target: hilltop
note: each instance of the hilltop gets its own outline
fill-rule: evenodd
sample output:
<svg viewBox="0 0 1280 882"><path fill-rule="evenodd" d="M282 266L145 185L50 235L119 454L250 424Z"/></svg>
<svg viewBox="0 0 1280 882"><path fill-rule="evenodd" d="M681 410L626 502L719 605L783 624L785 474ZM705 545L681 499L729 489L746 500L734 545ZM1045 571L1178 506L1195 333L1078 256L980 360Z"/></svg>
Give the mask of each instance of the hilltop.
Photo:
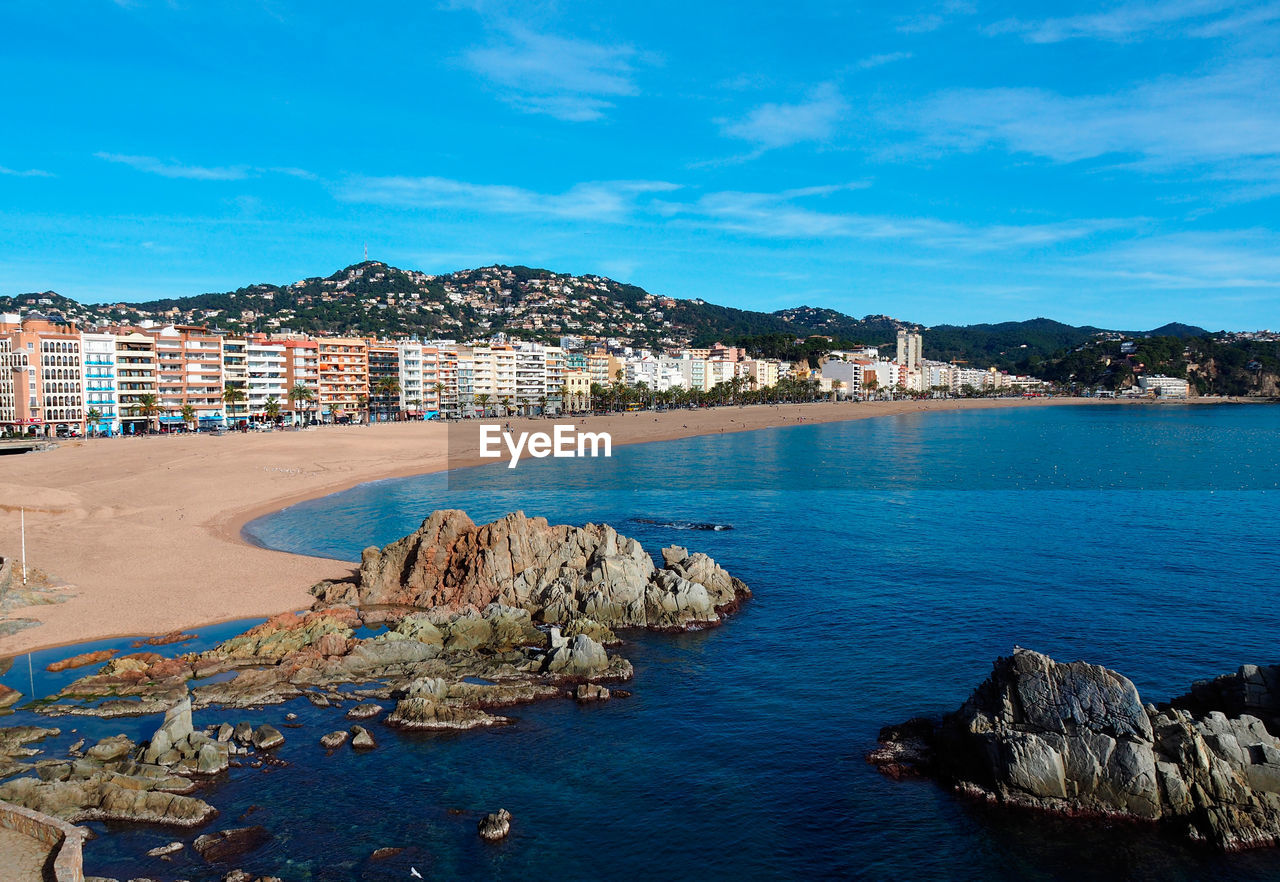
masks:
<svg viewBox="0 0 1280 882"><path fill-rule="evenodd" d="M262 331L469 339L502 332L513 338L552 341L569 334L641 347L703 346L720 341L797 356L839 346L892 344L899 329L924 331L925 357L1025 370L1100 338L1121 334L1089 326L1071 326L1044 318L998 324L926 326L881 314L858 318L827 308L800 306L767 313L660 295L598 275L575 276L537 268L497 265L436 275L397 268L378 261L364 261L324 277L312 277L285 285L255 284L227 292L113 304L84 304L50 291L0 297L0 311L39 310L85 324L156 322L209 325L233 332ZM1151 332L1131 332L1131 336L1201 337L1209 332L1191 325L1169 325ZM798 347L794 341L816 336L830 339Z"/></svg>

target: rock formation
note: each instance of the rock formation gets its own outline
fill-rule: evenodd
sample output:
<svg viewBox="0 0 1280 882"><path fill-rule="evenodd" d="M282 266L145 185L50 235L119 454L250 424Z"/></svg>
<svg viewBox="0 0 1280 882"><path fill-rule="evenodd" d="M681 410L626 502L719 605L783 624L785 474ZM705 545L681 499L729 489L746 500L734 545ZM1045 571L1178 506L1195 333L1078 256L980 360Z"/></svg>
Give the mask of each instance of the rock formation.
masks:
<svg viewBox="0 0 1280 882"><path fill-rule="evenodd" d="M894 778L914 772L934 775L961 792L1006 804L1073 814L1125 817L1168 824L1191 840L1230 850L1280 844L1280 739L1272 733L1280 731L1280 668L1242 667L1238 673L1196 685L1190 693L1160 708L1143 704L1134 683L1112 670L1081 662L1061 664L1044 655L1019 648L1009 657L996 660L992 674L959 710L937 723L919 719L881 731L881 746L867 757Z"/></svg>
<svg viewBox="0 0 1280 882"><path fill-rule="evenodd" d="M719 623L722 612L732 609L751 592L705 555L674 546L663 550L664 567L659 569L637 541L621 536L608 525L560 526L516 512L490 524L477 526L461 510L435 511L416 532L385 547L365 549L356 581L320 583L311 590L321 605L375 605L481 611L495 603L504 608L527 611L535 621L564 624L585 616L603 627L694 628Z"/></svg>
<svg viewBox="0 0 1280 882"><path fill-rule="evenodd" d="M478 834L487 841L498 841L509 835L512 816L506 809L501 809L497 812L485 815L478 823Z"/></svg>

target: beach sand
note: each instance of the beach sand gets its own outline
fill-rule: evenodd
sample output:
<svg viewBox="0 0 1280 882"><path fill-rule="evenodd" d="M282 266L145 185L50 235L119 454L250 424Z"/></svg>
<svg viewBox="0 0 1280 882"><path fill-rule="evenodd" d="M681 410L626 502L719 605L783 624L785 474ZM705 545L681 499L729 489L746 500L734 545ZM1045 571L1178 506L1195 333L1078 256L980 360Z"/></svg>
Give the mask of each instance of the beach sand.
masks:
<svg viewBox="0 0 1280 882"><path fill-rule="evenodd" d="M66 603L28 607L17 614L42 623L0 639L0 657L46 647L109 637L160 633L234 619L263 616L311 605L308 588L319 580L349 576L352 564L261 549L242 540L240 530L247 521L300 501L333 493L370 480L419 474L480 462L474 445L447 450L445 424L417 422L226 435L181 435L63 442L56 450L0 457L0 556L20 556L19 507L25 508L28 563L69 585ZM611 432L615 445L788 425L858 419L909 412L1087 404L1080 399L982 399L890 402L850 402L643 412L586 418L586 429ZM550 420L511 420L512 429L547 430Z"/></svg>

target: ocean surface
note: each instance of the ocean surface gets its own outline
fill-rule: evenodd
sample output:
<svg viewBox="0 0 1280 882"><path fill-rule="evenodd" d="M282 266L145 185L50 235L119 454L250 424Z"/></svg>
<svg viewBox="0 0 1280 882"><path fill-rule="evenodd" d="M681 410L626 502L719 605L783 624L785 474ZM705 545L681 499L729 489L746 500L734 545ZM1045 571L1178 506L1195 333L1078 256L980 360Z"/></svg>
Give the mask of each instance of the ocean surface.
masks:
<svg viewBox="0 0 1280 882"><path fill-rule="evenodd" d="M1147 701L1162 701L1239 664L1280 662L1280 456L1280 407L1224 406L1098 406L919 414L617 447L611 460L547 460L369 484L262 518L245 530L257 543L356 561L362 548L400 538L438 507L463 508L479 523L519 509L560 523L610 522L654 553L670 543L705 552L748 583L756 596L720 628L682 636L628 633L621 651L636 665L631 697L591 706L556 700L513 709L514 726L461 734L401 734L376 725L379 750L325 757L317 738L344 723L339 713L298 701L257 712L198 711L197 722L280 722L292 710L303 727L285 729L284 768L239 771L202 795L223 812L210 829L260 822L275 835L271 844L239 861L246 869L291 880L409 879L409 868L436 879L839 878L894 879L1280 879L1280 849L1225 856L1186 846L1146 825L1063 820L974 804L925 781L887 781L863 760L883 725L955 709L1014 645L1107 665L1132 678ZM207 867L187 849L173 864L142 856L148 848L196 833L117 827L86 846L91 875L219 880L228 867ZM81 735L147 737L159 721L154 718L109 721L60 717L54 752ZM78 673L44 674L43 665L73 652L62 649L17 659L2 680L16 688L52 691ZM500 806L514 814L512 835L496 846L478 840L475 820ZM208 647L249 622L203 630L198 641L170 651ZM407 848L393 860L368 860L383 845ZM22 711L0 725L39 720Z"/></svg>

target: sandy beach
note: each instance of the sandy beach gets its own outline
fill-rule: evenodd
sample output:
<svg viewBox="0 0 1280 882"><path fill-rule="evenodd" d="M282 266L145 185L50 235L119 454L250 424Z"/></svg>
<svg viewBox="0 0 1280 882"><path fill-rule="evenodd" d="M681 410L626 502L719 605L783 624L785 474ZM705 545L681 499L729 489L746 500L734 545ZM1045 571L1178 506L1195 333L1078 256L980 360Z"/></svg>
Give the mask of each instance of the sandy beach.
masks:
<svg viewBox="0 0 1280 882"><path fill-rule="evenodd" d="M214 436L181 435L63 442L57 449L0 458L0 556L19 556L19 508L25 508L28 563L67 585L67 602L23 608L17 615L41 622L0 640L0 657L40 648L114 636L159 633L310 606L309 586L320 580L350 575L350 563L265 550L245 542L239 533L247 521L300 501L326 495L372 480L420 474L481 462L474 445L447 450L445 425L433 422L384 424ZM997 399L884 402L851 402L721 408L587 417L586 428L610 432L616 445L797 424L861 419L910 412L1088 404L1080 399ZM512 420L512 429L546 430L548 420Z"/></svg>

